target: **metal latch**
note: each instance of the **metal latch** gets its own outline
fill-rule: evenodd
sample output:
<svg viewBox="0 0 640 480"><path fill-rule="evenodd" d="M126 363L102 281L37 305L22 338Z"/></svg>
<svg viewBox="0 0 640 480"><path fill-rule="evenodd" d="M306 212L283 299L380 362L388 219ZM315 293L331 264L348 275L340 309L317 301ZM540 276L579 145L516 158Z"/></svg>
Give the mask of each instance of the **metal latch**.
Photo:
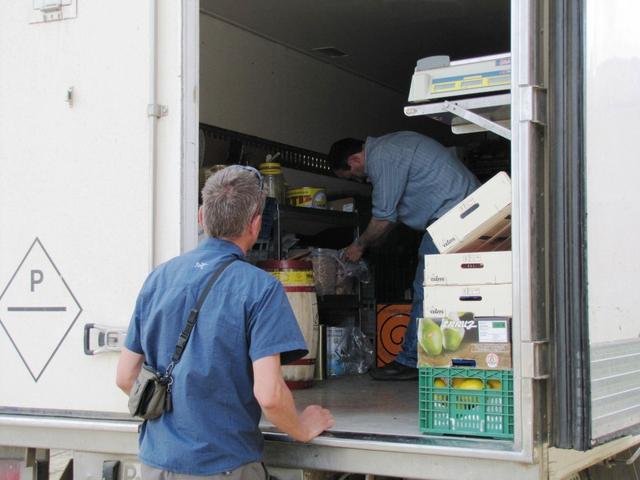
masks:
<svg viewBox="0 0 640 480"><path fill-rule="evenodd" d="M120 351L123 345L126 334L126 329L89 323L84 325L84 353L87 355L94 355L107 352L116 352Z"/></svg>
<svg viewBox="0 0 640 480"><path fill-rule="evenodd" d="M521 345L522 361L522 374L523 378L528 378L536 380L541 380L549 377L548 341L544 340L542 341L523 342Z"/></svg>

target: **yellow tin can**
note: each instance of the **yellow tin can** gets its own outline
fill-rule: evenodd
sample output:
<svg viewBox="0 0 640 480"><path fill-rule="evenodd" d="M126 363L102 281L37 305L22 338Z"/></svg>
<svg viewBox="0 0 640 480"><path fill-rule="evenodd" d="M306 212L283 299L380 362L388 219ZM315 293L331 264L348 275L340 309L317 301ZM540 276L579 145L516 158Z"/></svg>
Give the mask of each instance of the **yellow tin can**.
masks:
<svg viewBox="0 0 640 480"><path fill-rule="evenodd" d="M299 207L316 208L324 209L327 205L327 200L325 190L324 188L306 187L291 188L287 192L287 201L290 205Z"/></svg>

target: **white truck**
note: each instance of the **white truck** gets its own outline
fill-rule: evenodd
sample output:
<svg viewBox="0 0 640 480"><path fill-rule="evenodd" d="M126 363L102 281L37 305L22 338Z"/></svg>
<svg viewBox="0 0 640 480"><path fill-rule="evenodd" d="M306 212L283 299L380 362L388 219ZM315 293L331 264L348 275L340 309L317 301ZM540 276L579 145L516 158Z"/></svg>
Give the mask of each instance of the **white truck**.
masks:
<svg viewBox="0 0 640 480"><path fill-rule="evenodd" d="M363 381L335 409L337 427L309 444L294 443L265 423L266 461L281 478L325 472L433 479L484 478L565 478L606 461L616 476L630 473L640 442L640 330L636 276L640 266L636 238L640 206L636 199L640 171L635 138L640 130L640 44L637 40L640 6L631 0L393 1L316 2L308 0L146 0L17 0L3 3L0 18L0 412L0 478L44 478L49 451L72 451L74 479L138 479L137 446L138 422L128 416L125 397L113 384L117 353L141 282L154 266L197 245L200 123L323 153L336 138L407 129L428 133L433 126L406 101L411 72L394 61L443 53L460 58L511 52L512 71L506 116L498 133L509 137L512 186L514 440L496 440L422 435L418 432L415 384L390 385ZM314 392L338 396L345 383L331 380L297 395L300 402L317 401ZM337 192L348 186L326 176Z"/></svg>

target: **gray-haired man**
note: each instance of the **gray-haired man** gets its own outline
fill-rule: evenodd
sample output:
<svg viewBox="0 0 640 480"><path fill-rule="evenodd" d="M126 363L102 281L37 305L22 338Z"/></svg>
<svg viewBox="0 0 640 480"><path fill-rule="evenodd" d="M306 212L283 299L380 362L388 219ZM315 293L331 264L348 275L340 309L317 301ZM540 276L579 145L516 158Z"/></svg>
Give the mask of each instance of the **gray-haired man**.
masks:
<svg viewBox="0 0 640 480"><path fill-rule="evenodd" d="M143 424L140 436L140 459L143 464L142 477L165 480L190 476L220 476L228 480L239 478L265 479L265 470L261 464L263 441L258 425L262 410L269 420L296 440L307 442L334 424L330 412L315 404L297 414L293 398L282 377L280 365L305 356L307 348L282 286L275 278L242 260L258 238L265 200L260 173L250 167L230 166L209 178L203 189L203 205L199 212L199 220L208 237L197 249L175 258L157 268L147 279L139 295L118 367L117 384L125 393L129 392L143 361L162 372L166 368L189 313L211 275L223 263L234 259L215 283L203 306L182 358L173 371L172 411Z"/></svg>

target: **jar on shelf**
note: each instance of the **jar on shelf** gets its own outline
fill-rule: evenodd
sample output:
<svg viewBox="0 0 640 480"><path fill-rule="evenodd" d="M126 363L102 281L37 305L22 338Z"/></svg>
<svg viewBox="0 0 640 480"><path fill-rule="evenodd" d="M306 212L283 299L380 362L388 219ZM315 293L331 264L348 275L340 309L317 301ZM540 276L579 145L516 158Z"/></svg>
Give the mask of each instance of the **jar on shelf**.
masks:
<svg viewBox="0 0 640 480"><path fill-rule="evenodd" d="M280 163L274 162L266 162L259 165L259 169L264 179L264 189L267 196L275 199L279 204L284 205L286 198L286 187Z"/></svg>

